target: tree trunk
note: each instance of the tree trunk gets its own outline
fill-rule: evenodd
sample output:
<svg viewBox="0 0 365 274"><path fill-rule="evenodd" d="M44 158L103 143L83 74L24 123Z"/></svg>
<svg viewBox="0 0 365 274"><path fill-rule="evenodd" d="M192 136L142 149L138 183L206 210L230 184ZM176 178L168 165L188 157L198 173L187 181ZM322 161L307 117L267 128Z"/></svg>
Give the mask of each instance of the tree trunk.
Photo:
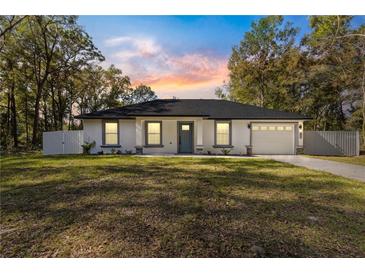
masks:
<svg viewBox="0 0 365 274"><path fill-rule="evenodd" d="M58 116L59 130L62 130L63 128L63 117L64 111L62 99L62 95L60 89L58 89Z"/></svg>
<svg viewBox="0 0 365 274"><path fill-rule="evenodd" d="M36 16L37 22L41 30L41 34L43 39L44 47L45 58L44 67L44 73L42 73L42 60L38 60L41 56L35 56L34 60L35 66L35 76L37 83L37 89L35 101L34 118L33 124L32 145L35 146L39 143L39 121L40 101L42 97L43 93L43 89L46 82L50 73L50 68L53 57L54 52L57 41L57 36L53 41L51 46L49 48L48 37L49 39L48 33L48 29L42 24L43 16Z"/></svg>
<svg viewBox="0 0 365 274"><path fill-rule="evenodd" d="M51 91L52 107L52 116L53 122L52 127L53 125L53 130L57 130L58 129L57 124L57 119L56 108L55 95L53 83L51 81Z"/></svg>
<svg viewBox="0 0 365 274"><path fill-rule="evenodd" d="M10 102L11 102L10 98L10 94L8 92L7 95L7 124L6 133L8 137L10 133Z"/></svg>
<svg viewBox="0 0 365 274"><path fill-rule="evenodd" d="M49 131L48 115L47 103L45 101L43 107L44 123L44 129L45 131Z"/></svg>
<svg viewBox="0 0 365 274"><path fill-rule="evenodd" d="M69 112L69 117L68 130L71 130L72 114L72 104L71 104Z"/></svg>
<svg viewBox="0 0 365 274"><path fill-rule="evenodd" d="M16 108L15 97L14 92L15 88L15 84L13 80L11 88L11 105L12 119L12 131L14 146L16 148L18 147L18 143L17 130L18 132L17 125Z"/></svg>
<svg viewBox="0 0 365 274"><path fill-rule="evenodd" d="M33 125L32 141L32 145L35 146L38 144L38 139L39 121L39 117L40 101L41 97L42 89L41 85L38 85L37 88L37 92L35 100L34 116Z"/></svg>
<svg viewBox="0 0 365 274"><path fill-rule="evenodd" d="M72 100L73 96L72 97L72 93L71 91L70 98L69 113L69 122L68 129L71 130L71 123L73 128L73 124L72 109L73 104Z"/></svg>
<svg viewBox="0 0 365 274"><path fill-rule="evenodd" d="M28 114L28 96L26 91L25 93L25 123L26 139L26 144L27 148L29 144L29 131Z"/></svg>
<svg viewBox="0 0 365 274"><path fill-rule="evenodd" d="M43 108L42 112L43 110L44 122L44 129L45 131L49 131L49 116L47 104L47 94L44 94L43 99Z"/></svg>
<svg viewBox="0 0 365 274"><path fill-rule="evenodd" d="M361 86L362 90L362 98L363 96L362 105L362 138L363 146L365 146L365 61L364 63L363 74L362 78L362 82Z"/></svg>

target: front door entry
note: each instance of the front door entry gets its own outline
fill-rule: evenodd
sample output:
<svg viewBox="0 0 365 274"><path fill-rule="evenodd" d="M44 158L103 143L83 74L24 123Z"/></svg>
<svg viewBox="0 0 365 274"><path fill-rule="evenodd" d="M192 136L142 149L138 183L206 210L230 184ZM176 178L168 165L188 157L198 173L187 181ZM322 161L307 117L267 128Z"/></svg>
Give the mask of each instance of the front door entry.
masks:
<svg viewBox="0 0 365 274"><path fill-rule="evenodd" d="M181 153L193 153L193 122L179 122L178 125L178 137L179 147L178 152Z"/></svg>

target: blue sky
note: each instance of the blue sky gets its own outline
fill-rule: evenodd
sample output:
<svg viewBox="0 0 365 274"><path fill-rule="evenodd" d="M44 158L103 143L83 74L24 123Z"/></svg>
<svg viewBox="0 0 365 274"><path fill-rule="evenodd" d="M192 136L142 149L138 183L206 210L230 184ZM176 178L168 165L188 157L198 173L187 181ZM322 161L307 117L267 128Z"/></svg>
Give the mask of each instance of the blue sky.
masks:
<svg viewBox="0 0 365 274"><path fill-rule="evenodd" d="M227 78L227 62L233 46L238 44L245 32L249 31L251 23L261 16L79 16L79 22L92 37L95 44L102 52L106 58L105 65L114 64L130 77L133 84L144 83L152 87L160 98L170 98L174 96L181 98L214 98L214 89L222 84ZM296 26L300 28L300 36L309 31L307 16L285 16L285 20L290 21ZM359 17L354 20L354 24L359 24L364 18Z"/></svg>

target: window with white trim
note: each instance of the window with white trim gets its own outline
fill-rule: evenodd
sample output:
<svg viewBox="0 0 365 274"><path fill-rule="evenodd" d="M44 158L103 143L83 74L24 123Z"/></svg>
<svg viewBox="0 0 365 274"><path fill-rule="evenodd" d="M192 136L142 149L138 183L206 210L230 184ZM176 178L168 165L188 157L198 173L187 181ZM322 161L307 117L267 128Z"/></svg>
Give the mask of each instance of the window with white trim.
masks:
<svg viewBox="0 0 365 274"><path fill-rule="evenodd" d="M118 122L116 121L109 121L104 123L104 144L107 145L118 145Z"/></svg>
<svg viewBox="0 0 365 274"><path fill-rule="evenodd" d="M225 146L231 145L231 135L230 137L231 131L231 123L228 121L217 121L215 125L216 127L216 145L220 145Z"/></svg>
<svg viewBox="0 0 365 274"><path fill-rule="evenodd" d="M146 145L162 145L161 143L161 139L162 123L159 121L153 122L155 121L148 121L150 122L146 122Z"/></svg>

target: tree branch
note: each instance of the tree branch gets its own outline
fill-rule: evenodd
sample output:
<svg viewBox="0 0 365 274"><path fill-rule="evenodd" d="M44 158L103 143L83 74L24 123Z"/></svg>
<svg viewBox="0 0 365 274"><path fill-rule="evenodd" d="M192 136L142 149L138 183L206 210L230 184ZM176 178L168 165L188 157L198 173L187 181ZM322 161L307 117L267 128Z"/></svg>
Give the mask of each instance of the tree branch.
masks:
<svg viewBox="0 0 365 274"><path fill-rule="evenodd" d="M14 22L13 21L15 17L16 16L14 16L9 23L10 25L0 32L0 38L4 36L6 33L10 31L17 25L27 17L27 16L20 17L19 19Z"/></svg>

